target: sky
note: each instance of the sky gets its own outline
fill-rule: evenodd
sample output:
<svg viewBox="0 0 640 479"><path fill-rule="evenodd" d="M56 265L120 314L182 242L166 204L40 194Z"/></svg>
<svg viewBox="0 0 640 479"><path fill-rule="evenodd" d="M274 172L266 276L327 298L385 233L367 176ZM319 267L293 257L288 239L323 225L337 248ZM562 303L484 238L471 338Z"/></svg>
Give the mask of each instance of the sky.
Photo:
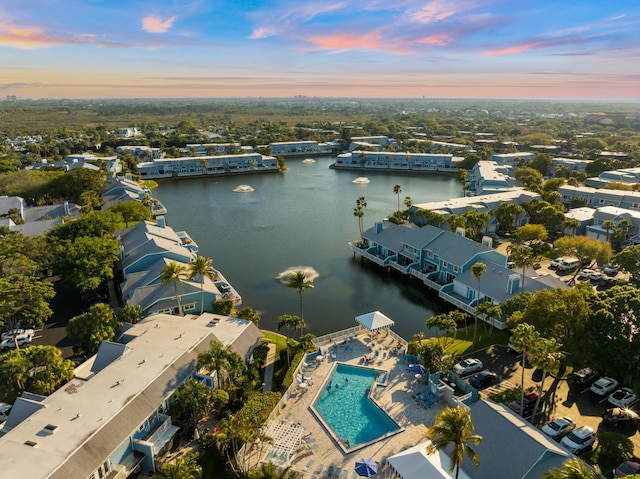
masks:
<svg viewBox="0 0 640 479"><path fill-rule="evenodd" d="M640 0L432 0L155 0L0 0L0 98L10 94L23 98L152 98L287 97L298 95L317 97L567 99L640 101Z"/></svg>

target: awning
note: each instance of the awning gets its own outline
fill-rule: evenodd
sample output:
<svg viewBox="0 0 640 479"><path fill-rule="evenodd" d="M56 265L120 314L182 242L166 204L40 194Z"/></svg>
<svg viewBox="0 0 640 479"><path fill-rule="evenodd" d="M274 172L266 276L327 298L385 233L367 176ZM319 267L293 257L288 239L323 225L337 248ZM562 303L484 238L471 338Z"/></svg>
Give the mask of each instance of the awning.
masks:
<svg viewBox="0 0 640 479"><path fill-rule="evenodd" d="M393 320L392 320L382 313L378 311L358 316L355 318L356 322L357 322L369 330L373 331L385 328L389 328L395 324Z"/></svg>

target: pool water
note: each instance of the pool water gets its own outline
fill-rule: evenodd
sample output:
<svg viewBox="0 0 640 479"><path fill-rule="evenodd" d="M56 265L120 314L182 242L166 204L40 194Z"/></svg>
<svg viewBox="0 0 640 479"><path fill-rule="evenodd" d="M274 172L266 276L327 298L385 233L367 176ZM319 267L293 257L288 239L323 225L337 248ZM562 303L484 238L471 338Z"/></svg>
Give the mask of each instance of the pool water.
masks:
<svg viewBox="0 0 640 479"><path fill-rule="evenodd" d="M342 444L349 448L368 442L401 428L368 397L368 392L375 379L385 375L383 371L360 367L338 364L331 377L326 383L322 392L315 403L315 409Z"/></svg>

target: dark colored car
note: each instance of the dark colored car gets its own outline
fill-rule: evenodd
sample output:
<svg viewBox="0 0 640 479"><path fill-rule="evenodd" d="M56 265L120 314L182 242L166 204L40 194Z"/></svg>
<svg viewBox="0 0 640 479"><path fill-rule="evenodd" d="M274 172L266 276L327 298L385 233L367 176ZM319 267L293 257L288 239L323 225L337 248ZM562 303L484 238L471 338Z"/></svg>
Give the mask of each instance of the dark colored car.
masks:
<svg viewBox="0 0 640 479"><path fill-rule="evenodd" d="M521 406L521 398L519 398L509 404L509 408L524 417L529 415L533 410L536 401L538 397L538 394L534 392L525 395L524 398L523 406Z"/></svg>
<svg viewBox="0 0 640 479"><path fill-rule="evenodd" d="M620 424L633 424L635 425L640 424L640 415L636 412L632 410L627 408L622 408L617 407L611 408L605 410L603 414L603 421L607 424L616 426Z"/></svg>
<svg viewBox="0 0 640 479"><path fill-rule="evenodd" d="M597 371L589 367L585 367L574 373L574 384L578 386L587 386L594 382L599 376Z"/></svg>
<svg viewBox="0 0 640 479"><path fill-rule="evenodd" d="M477 390L481 390L495 383L497 379L497 375L489 371L485 370L474 374L468 379L469 384Z"/></svg>
<svg viewBox="0 0 640 479"><path fill-rule="evenodd" d="M626 476L640 473L640 458L636 457L633 457L619 465L614 471L614 477L622 477Z"/></svg>

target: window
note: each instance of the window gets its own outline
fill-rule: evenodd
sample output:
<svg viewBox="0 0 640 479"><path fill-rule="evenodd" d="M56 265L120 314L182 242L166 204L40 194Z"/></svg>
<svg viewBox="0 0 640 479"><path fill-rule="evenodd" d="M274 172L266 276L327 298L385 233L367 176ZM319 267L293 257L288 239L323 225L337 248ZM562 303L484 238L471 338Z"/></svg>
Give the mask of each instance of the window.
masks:
<svg viewBox="0 0 640 479"><path fill-rule="evenodd" d="M456 266L454 266L453 269L454 272L457 273L459 272L459 268Z"/></svg>
<svg viewBox="0 0 640 479"><path fill-rule="evenodd" d="M191 311L196 309L196 304L194 303L188 303L190 304L185 304L183 307L183 311Z"/></svg>
<svg viewBox="0 0 640 479"><path fill-rule="evenodd" d="M433 252L431 251L427 251L427 257L429 258L433 258L434 256Z"/></svg>
<svg viewBox="0 0 640 479"><path fill-rule="evenodd" d="M443 261L442 263L442 267L445 268L449 267L448 266L448 262Z"/></svg>

